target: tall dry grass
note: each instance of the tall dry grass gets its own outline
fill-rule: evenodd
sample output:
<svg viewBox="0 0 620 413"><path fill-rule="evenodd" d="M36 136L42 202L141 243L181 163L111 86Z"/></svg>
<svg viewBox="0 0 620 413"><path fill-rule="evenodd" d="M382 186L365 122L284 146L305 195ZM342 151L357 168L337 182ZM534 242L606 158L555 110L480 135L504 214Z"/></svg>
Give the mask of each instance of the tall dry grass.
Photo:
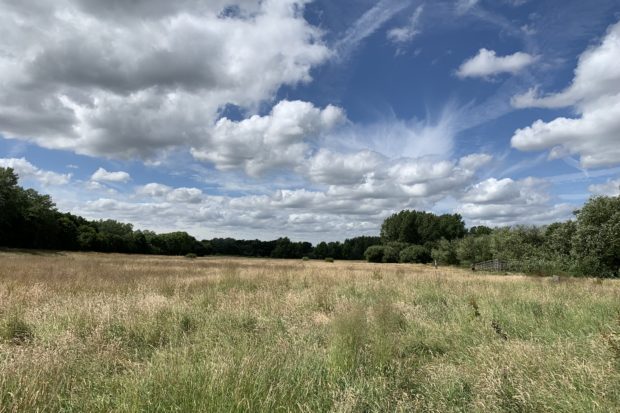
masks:
<svg viewBox="0 0 620 413"><path fill-rule="evenodd" d="M45 411L131 412L136 411L259 411L365 411L612 412L620 409L620 282L611 280L569 279L558 283L546 278L483 275L450 268L365 263L211 258L190 260L182 258L92 254L29 254L0 252L0 412Z"/></svg>

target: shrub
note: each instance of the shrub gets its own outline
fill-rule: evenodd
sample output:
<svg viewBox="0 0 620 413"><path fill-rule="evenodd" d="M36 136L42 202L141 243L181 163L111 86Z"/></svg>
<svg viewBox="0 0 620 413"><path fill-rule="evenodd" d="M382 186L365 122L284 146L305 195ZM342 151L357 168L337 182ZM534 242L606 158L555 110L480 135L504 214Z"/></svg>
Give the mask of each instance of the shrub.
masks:
<svg viewBox="0 0 620 413"><path fill-rule="evenodd" d="M400 252L399 258L401 263L427 263L431 261L431 255L429 249L423 246L419 245L411 245Z"/></svg>
<svg viewBox="0 0 620 413"><path fill-rule="evenodd" d="M459 261L457 256L456 247L458 241L454 240L450 241L443 239L438 242L438 244L431 250L431 258L435 260L440 264L449 265L457 265Z"/></svg>
<svg viewBox="0 0 620 413"><path fill-rule="evenodd" d="M184 256L189 259L193 259L197 258L197 255L194 253L188 253Z"/></svg>
<svg viewBox="0 0 620 413"><path fill-rule="evenodd" d="M399 262L399 252L397 248L390 246L385 246L384 249L382 262L387 263L395 263Z"/></svg>
<svg viewBox="0 0 620 413"><path fill-rule="evenodd" d="M301 260L305 261L309 261L309 257L305 256L301 258L303 259Z"/></svg>
<svg viewBox="0 0 620 413"><path fill-rule="evenodd" d="M333 263L334 261L334 259L330 257L327 257L323 260L326 262Z"/></svg>
<svg viewBox="0 0 620 413"><path fill-rule="evenodd" d="M372 246L368 247L364 253L364 256L368 262L373 262L378 263L383 261L384 249L384 247L380 245L374 245L376 246Z"/></svg>

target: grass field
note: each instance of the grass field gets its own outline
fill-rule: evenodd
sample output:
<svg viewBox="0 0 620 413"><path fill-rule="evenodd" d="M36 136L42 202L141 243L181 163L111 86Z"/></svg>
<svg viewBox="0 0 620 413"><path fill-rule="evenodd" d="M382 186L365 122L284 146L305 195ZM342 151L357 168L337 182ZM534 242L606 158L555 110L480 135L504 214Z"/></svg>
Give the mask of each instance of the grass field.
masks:
<svg viewBox="0 0 620 413"><path fill-rule="evenodd" d="M0 412L20 412L249 411L360 412L364 411L603 412L620 411L620 282L612 280L572 279L555 282L548 278L475 274L457 269L411 265L247 259L200 259L94 254L29 254L0 252Z"/></svg>

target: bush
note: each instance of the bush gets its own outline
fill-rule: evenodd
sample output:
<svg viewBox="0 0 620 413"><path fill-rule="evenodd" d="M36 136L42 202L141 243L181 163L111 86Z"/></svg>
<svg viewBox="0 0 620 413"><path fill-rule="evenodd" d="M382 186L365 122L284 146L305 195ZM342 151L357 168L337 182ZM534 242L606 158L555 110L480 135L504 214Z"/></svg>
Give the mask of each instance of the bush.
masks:
<svg viewBox="0 0 620 413"><path fill-rule="evenodd" d="M184 258L193 259L197 258L197 255L194 253L188 253L184 256L186 257Z"/></svg>
<svg viewBox="0 0 620 413"><path fill-rule="evenodd" d="M327 257L323 260L326 262L333 263L334 261L334 259L330 257Z"/></svg>
<svg viewBox="0 0 620 413"><path fill-rule="evenodd" d="M309 261L309 257L305 256L301 258L303 259L301 260L305 261Z"/></svg>
<svg viewBox="0 0 620 413"><path fill-rule="evenodd" d="M450 241L443 239L431 250L431 258L437 261L437 263L445 265L455 265L459 264L456 249L457 243L458 241L454 240Z"/></svg>
<svg viewBox="0 0 620 413"><path fill-rule="evenodd" d="M400 252L399 258L401 263L427 263L431 261L431 255L429 249L423 246L419 245L411 245Z"/></svg>
<svg viewBox="0 0 620 413"><path fill-rule="evenodd" d="M382 262L387 263L395 263L399 262L399 252L397 248L390 246L385 246L384 249L383 254L383 258Z"/></svg>
<svg viewBox="0 0 620 413"><path fill-rule="evenodd" d="M379 263L383 261L384 249L384 247L380 245L374 245L376 246L371 246L367 248L364 254L365 259L369 262Z"/></svg>

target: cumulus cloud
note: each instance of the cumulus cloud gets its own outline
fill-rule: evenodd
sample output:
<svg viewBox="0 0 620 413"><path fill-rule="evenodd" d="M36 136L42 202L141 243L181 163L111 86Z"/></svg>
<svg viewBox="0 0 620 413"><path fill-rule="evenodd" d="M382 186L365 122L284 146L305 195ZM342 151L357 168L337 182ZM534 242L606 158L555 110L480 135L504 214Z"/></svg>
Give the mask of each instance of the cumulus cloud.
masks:
<svg viewBox="0 0 620 413"><path fill-rule="evenodd" d="M530 126L516 130L511 140L512 147L526 151L535 151L550 149L549 158L553 159L573 155L579 155L581 166L585 168L609 166L620 164L620 67L617 63L620 59L620 22L609 28L601 43L588 49L580 56L571 85L559 93L541 96L538 89L534 88L522 95L515 96L511 102L517 108L532 107L555 108L572 106L579 116L574 118L560 117L548 122L538 120Z"/></svg>
<svg viewBox="0 0 620 413"><path fill-rule="evenodd" d="M114 172L110 172L100 166L93 174L90 179L96 182L107 182L124 183L128 182L131 178L127 172L121 171Z"/></svg>
<svg viewBox="0 0 620 413"><path fill-rule="evenodd" d="M524 52L517 52L513 54L505 56L497 56L495 51L482 48L477 55L467 60L461 65L457 71L457 76L461 78L474 77L490 78L496 75L504 73L516 74L536 61L536 57Z"/></svg>
<svg viewBox="0 0 620 413"><path fill-rule="evenodd" d="M553 204L552 199L548 193L549 183L543 180L529 177L518 181L508 178L501 179L489 178L470 187L460 199L461 204L457 209L470 225L512 225L525 223L530 224L543 224L568 218L571 214L574 207L566 204ZM522 220L526 217L527 221Z"/></svg>
<svg viewBox="0 0 620 413"><path fill-rule="evenodd" d="M20 178L24 179L33 179L44 185L64 185L70 182L72 174L62 174L50 171L43 170L32 164L24 158L0 158L0 167L11 168L17 173Z"/></svg>
<svg viewBox="0 0 620 413"><path fill-rule="evenodd" d="M207 195L197 188L177 188L159 183L151 183L134 187L134 194L102 194L102 198L74 204L70 209L91 219L112 218L136 223L137 227L166 231L176 229L186 230L203 237L224 236L269 238L287 235L293 238L315 241L346 238L363 234L376 234L384 218L394 212L406 208L431 209L445 197L463 194L476 180L476 172L491 159L489 155L474 154L453 160L442 160L432 157L391 159L368 150L352 154L344 154L322 150L310 161L313 166L303 173L321 185L318 189L284 189L267 191L263 194L235 195Z"/></svg>
<svg viewBox="0 0 620 413"><path fill-rule="evenodd" d="M600 184L594 184L589 186L588 189L591 193L595 195L612 196L620 196L620 177L619 179L611 180L611 179L604 183Z"/></svg>
<svg viewBox="0 0 620 413"><path fill-rule="evenodd" d="M164 199L169 202L176 203L186 203L195 204L200 202L203 200L204 196L203 192L197 188L186 188L188 187L173 188L169 186L157 183L150 183L136 188L136 195L154 198Z"/></svg>
<svg viewBox="0 0 620 413"><path fill-rule="evenodd" d="M240 121L234 121L224 117L218 121L208 139L201 148L193 148L192 155L197 159L213 163L220 170L242 169L251 176L257 176L269 170L281 168L294 168L308 156L311 141L316 139L346 119L344 112L339 108L330 105L323 109L316 108L311 103L299 101L282 101L272 108L271 113L265 116L256 115Z"/></svg>
<svg viewBox="0 0 620 413"><path fill-rule="evenodd" d="M387 32L387 38L391 41L396 44L401 44L410 42L414 37L420 33L419 24L420 26L420 19L425 6L419 5L409 19L408 24L404 26L398 27L392 29Z"/></svg>
<svg viewBox="0 0 620 413"><path fill-rule="evenodd" d="M339 185L349 185L360 183L371 173L375 172L379 166L385 163L388 158L374 151L365 150L349 154L338 154L322 148L310 161L308 167L307 174L312 181L320 183Z"/></svg>
<svg viewBox="0 0 620 413"><path fill-rule="evenodd" d="M229 1L116 1L103 3L92 0L68 0L56 2L0 2L0 71L3 75L3 86L0 90L0 133L7 137L31 140L44 147L67 149L83 154L119 157L150 157L167 148L200 143L209 132L222 107L230 103L252 111L264 100L270 100L282 85L292 85L309 81L311 68L326 61L332 52L321 42L321 32L302 17L305 0Z"/></svg>
<svg viewBox="0 0 620 413"><path fill-rule="evenodd" d="M442 197L449 194L462 192L469 185L475 177L476 172L484 163L473 164L466 156L459 161L439 160L434 157L421 157L419 158L402 158L394 160L387 160L375 167L373 171L365 174L358 182L350 185L340 185L335 183L330 186L326 193L330 197L358 202L369 199L385 200L389 203L420 204L427 202L431 205Z"/></svg>

